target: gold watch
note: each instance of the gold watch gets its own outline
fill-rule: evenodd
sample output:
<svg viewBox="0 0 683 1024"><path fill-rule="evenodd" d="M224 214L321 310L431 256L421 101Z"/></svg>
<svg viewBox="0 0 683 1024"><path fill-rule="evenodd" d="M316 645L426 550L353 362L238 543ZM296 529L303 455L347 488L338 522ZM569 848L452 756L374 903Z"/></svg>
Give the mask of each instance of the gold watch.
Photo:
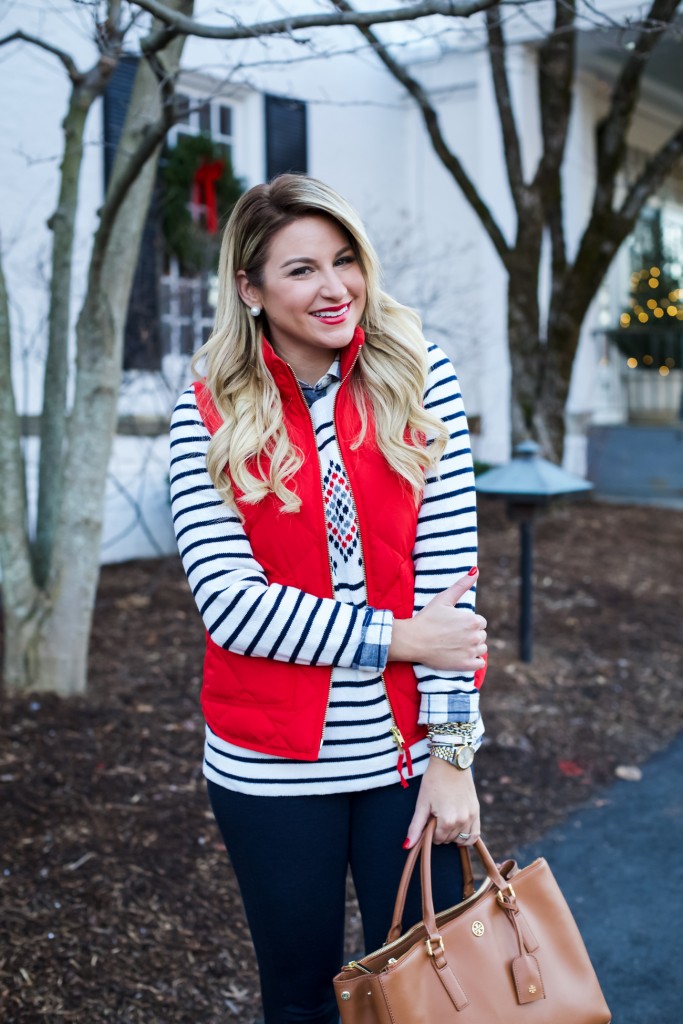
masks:
<svg viewBox="0 0 683 1024"><path fill-rule="evenodd" d="M463 745L433 744L430 750L430 755L444 760L461 770L465 770L471 766L474 760L475 751L472 746L467 744Z"/></svg>

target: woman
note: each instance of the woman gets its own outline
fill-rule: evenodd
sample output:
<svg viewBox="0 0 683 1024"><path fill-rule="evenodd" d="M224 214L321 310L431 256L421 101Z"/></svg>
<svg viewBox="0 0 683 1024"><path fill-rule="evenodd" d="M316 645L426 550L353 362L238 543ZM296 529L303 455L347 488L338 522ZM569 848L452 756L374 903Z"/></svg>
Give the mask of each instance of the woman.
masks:
<svg viewBox="0 0 683 1024"><path fill-rule="evenodd" d="M431 813L436 815L435 893L445 907L461 899L458 844L472 844L479 835L479 809L469 764L483 734L477 696L486 656L485 620L473 612L476 552L474 482L465 416L453 368L441 351L425 343L417 315L380 291L378 261L357 214L335 191L315 179L286 174L248 191L237 203L224 232L219 271L219 298L214 334L196 356L203 375L177 402L172 424L171 486L175 528L185 570L208 632L201 705L207 721L204 768L211 804L238 879L259 963L266 1024L328 1024L338 1018L330 980L342 964L345 882L350 864L359 901L367 950L381 946L386 935L404 853L419 837ZM406 923L420 919L419 893L411 893Z"/></svg>

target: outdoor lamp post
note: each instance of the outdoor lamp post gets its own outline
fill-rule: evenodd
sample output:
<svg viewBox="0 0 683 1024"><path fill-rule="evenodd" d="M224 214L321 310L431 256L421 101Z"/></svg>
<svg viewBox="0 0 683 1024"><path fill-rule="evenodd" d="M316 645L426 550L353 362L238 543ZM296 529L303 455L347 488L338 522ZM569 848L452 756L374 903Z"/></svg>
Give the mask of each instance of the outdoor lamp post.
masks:
<svg viewBox="0 0 683 1024"><path fill-rule="evenodd" d="M562 469L539 455L540 448L535 442L528 440L516 445L511 462L483 473L476 481L476 490L484 496L506 500L508 517L520 524L520 560L521 594L519 627L520 659L527 663L532 661L532 581L533 527L538 511L559 498L577 498L591 490L592 484Z"/></svg>

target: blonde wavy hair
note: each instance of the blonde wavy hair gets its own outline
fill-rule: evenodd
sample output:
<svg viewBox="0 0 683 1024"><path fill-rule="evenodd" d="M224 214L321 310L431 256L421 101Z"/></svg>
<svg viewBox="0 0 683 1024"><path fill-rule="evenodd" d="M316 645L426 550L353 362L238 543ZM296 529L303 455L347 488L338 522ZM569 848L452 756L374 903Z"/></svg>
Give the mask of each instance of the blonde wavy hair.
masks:
<svg viewBox="0 0 683 1024"><path fill-rule="evenodd" d="M273 492L287 512L297 511L302 503L296 492L296 474L304 457L289 440L284 422L280 394L262 354L265 315L254 318L238 293L235 274L242 269L253 286L261 287L270 244L275 234L294 220L309 216L325 216L334 220L349 239L366 283L367 299L361 322L366 336L349 383L361 418L361 431L353 446L361 445L368 427L367 401L374 412L377 445L393 470L404 478L418 502L423 489L425 469L437 464L449 436L442 421L422 408L428 370L427 349L418 315L381 290L379 261L357 213L337 192L317 179L286 173L268 183L253 187L237 201L223 233L219 266L219 294L214 331L192 360L196 377L203 379L224 422L209 444L206 467L222 499L236 510L235 486L244 502L257 503Z"/></svg>

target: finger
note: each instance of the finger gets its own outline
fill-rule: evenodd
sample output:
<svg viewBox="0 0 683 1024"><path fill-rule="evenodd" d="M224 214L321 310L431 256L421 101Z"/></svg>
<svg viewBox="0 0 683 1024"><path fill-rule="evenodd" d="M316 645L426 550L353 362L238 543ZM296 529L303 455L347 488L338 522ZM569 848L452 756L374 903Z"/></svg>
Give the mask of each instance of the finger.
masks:
<svg viewBox="0 0 683 1024"><path fill-rule="evenodd" d="M418 801L413 817L409 826L406 839L403 845L404 849L411 849L419 839L429 819L429 811L428 807L422 808Z"/></svg>
<svg viewBox="0 0 683 1024"><path fill-rule="evenodd" d="M485 630L487 627L487 620L482 616L477 614L475 617L476 624L482 629Z"/></svg>
<svg viewBox="0 0 683 1024"><path fill-rule="evenodd" d="M450 606L455 606L462 596L471 588L478 578L478 567L473 567L468 574L462 577L431 600L436 603L448 604Z"/></svg>
<svg viewBox="0 0 683 1024"><path fill-rule="evenodd" d="M459 845L468 846L473 846L480 837L481 833L480 816L478 813L471 817L465 826L459 829L454 841Z"/></svg>

